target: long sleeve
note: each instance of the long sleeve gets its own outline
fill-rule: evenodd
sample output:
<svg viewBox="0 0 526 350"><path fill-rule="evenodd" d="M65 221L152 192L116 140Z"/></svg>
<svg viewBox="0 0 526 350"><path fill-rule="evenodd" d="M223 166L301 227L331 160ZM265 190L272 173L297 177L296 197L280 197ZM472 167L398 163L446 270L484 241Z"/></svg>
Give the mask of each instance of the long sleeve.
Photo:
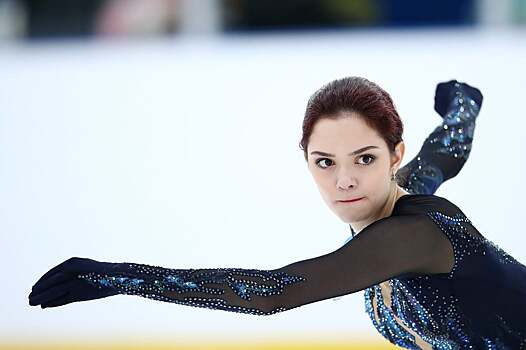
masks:
<svg viewBox="0 0 526 350"><path fill-rule="evenodd" d="M161 267L131 263L122 263L121 271L108 274L85 273L77 276L101 288L112 288L117 290L117 294L136 295L156 300L198 307L259 315L268 315L287 310L318 301L356 292L394 277L409 274L444 272L444 258L450 250L449 242L428 216L418 215L390 216L374 222L368 226L350 242L336 250L324 255L290 264L281 268L270 270L235 268L170 269Z"/></svg>
<svg viewBox="0 0 526 350"><path fill-rule="evenodd" d="M443 119L441 124L434 129L424 142L418 154L408 163L397 172L397 183L411 193L418 194L434 194L442 183L458 174L467 160L470 153L477 119L482 103L483 97L479 90L463 83L452 81L438 88L435 98L435 109Z"/></svg>

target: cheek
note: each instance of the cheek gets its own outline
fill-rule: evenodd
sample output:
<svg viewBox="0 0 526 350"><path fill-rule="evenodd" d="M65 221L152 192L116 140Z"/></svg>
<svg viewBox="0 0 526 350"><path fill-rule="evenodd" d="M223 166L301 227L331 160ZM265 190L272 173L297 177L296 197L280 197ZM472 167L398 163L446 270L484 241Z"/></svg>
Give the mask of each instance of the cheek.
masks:
<svg viewBox="0 0 526 350"><path fill-rule="evenodd" d="M388 183L389 178L389 174L387 172L387 166L385 166L385 169L383 164L378 164L367 170L361 178L363 182L364 181L368 183L372 183L379 184Z"/></svg>
<svg viewBox="0 0 526 350"><path fill-rule="evenodd" d="M330 200L330 196L334 195L333 194L335 185L330 177L323 174L318 173L314 173L312 174L319 191L325 199Z"/></svg>
<svg viewBox="0 0 526 350"><path fill-rule="evenodd" d="M320 191L326 197L331 195L334 191L334 185L331 180L325 177L321 177L317 180L317 184Z"/></svg>
<svg viewBox="0 0 526 350"><path fill-rule="evenodd" d="M380 194L388 190L390 186L390 182L388 178L387 179L387 175L381 172L377 172L377 173L372 174L364 179L364 184L370 192Z"/></svg>

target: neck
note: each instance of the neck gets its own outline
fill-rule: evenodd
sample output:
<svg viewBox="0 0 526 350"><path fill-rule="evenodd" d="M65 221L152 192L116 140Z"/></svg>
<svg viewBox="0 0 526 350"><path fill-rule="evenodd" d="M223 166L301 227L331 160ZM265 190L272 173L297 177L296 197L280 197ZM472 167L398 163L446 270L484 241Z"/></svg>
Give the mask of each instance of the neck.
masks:
<svg viewBox="0 0 526 350"><path fill-rule="evenodd" d="M385 204L376 214L365 220L351 223L351 230L354 231L353 235L358 234L362 230L373 222L386 217L391 216L395 204L398 199L402 196L410 193L401 188L395 184L393 190L391 191Z"/></svg>

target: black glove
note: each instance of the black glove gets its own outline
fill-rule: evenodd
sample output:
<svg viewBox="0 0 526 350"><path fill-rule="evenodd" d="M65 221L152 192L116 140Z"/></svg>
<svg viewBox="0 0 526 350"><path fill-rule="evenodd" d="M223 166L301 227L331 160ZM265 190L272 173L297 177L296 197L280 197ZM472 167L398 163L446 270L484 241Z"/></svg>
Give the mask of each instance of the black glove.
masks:
<svg viewBox="0 0 526 350"><path fill-rule="evenodd" d="M33 306L41 305L41 308L61 306L69 303L97 299L119 294L116 289L109 287L96 286L83 279L77 277L84 273L93 273L104 274L118 271L122 268L124 264L109 263L96 261L91 259L72 257L53 268L43 275L32 288L32 292L28 296L30 305Z"/></svg>
<svg viewBox="0 0 526 350"><path fill-rule="evenodd" d="M458 82L457 80L449 80L451 81L444 82L437 84L435 95L435 102L434 107L435 111L439 114L444 118L450 109L453 102L454 104L454 99L456 92L467 96L474 100L480 110L482 103L483 99L483 95L481 94L480 90L465 83Z"/></svg>

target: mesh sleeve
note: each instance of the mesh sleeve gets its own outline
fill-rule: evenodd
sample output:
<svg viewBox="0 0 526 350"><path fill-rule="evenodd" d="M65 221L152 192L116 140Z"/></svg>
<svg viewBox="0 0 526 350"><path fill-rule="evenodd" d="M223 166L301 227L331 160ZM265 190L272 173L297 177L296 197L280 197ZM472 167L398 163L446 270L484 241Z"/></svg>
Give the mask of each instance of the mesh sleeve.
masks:
<svg viewBox="0 0 526 350"><path fill-rule="evenodd" d="M445 273L444 257L451 249L448 241L433 222L426 215L388 216L375 222L365 228L354 239L333 252L313 258L292 263L281 268L269 270L234 268L172 269L140 264L122 263L122 272L103 275L90 273L77 276L101 288L114 288L121 294L136 295L160 301L169 302L191 306L259 315L268 315L287 310L311 303L356 292L394 277L400 277L410 274Z"/></svg>

